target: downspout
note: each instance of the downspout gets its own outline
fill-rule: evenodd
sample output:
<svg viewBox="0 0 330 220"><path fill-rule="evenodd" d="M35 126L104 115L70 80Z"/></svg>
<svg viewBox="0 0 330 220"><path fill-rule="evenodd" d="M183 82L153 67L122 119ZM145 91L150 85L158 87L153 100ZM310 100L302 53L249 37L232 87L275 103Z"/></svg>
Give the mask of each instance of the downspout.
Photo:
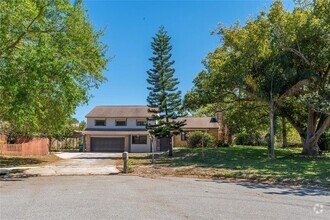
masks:
<svg viewBox="0 0 330 220"><path fill-rule="evenodd" d="M83 138L83 152L86 152L86 136L84 133Z"/></svg>

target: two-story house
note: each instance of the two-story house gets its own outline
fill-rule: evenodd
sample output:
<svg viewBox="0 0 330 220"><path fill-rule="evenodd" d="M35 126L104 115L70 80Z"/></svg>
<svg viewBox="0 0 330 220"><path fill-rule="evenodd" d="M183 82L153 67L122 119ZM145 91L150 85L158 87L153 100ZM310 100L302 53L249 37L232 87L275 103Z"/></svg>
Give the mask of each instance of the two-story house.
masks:
<svg viewBox="0 0 330 220"><path fill-rule="evenodd" d="M152 113L148 112L148 106L96 106L93 110L86 115L87 121L87 129L83 132L85 136L85 151L90 152L152 152L152 145L150 136L145 126L147 122L147 118L151 118ZM207 132L213 135L217 139L219 139L221 130L220 125L215 118L207 117L186 117L181 119L186 121L186 125L182 128L183 132L179 135L173 137L171 142L173 146L181 146L186 145L186 134L189 132L198 130ZM155 151L167 151L169 141L164 138L160 140L154 140ZM156 122L148 122L152 124Z"/></svg>

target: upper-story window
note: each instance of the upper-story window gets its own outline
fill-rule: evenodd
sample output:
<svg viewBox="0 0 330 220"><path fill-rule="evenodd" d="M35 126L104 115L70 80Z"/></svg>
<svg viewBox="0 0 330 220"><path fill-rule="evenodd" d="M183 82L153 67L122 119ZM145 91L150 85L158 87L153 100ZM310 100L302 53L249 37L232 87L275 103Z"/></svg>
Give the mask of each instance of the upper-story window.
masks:
<svg viewBox="0 0 330 220"><path fill-rule="evenodd" d="M95 120L95 126L105 126L106 124L106 120Z"/></svg>
<svg viewBox="0 0 330 220"><path fill-rule="evenodd" d="M116 120L116 124L115 122L116 126L126 126L127 124L126 120Z"/></svg>
<svg viewBox="0 0 330 220"><path fill-rule="evenodd" d="M137 120L136 122L136 126L146 126L146 120Z"/></svg>

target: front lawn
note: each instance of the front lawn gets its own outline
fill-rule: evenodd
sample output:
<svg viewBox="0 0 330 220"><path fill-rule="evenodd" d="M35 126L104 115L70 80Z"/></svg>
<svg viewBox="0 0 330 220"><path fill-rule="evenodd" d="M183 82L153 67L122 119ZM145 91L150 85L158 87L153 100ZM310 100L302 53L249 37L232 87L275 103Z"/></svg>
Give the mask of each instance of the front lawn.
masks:
<svg viewBox="0 0 330 220"><path fill-rule="evenodd" d="M204 160L201 159L201 148L175 148L174 155L171 159L164 153L157 156L156 163L158 166L154 167L142 166L145 165L150 165L151 154L130 154L129 164L133 172L145 174L148 173L156 173L174 175L186 175L219 179L242 179L255 182L276 183L295 185L320 185L326 187L330 187L330 158L307 158L295 157L293 156L300 153L302 149L292 148L288 149L276 148L275 150L276 160L270 163L267 158L267 151L266 147L245 146L236 146L227 148L206 148Z"/></svg>
<svg viewBox="0 0 330 220"><path fill-rule="evenodd" d="M46 156L0 156L0 168L5 167L24 166L38 166L43 165L61 160L62 159L58 157L54 154L50 154Z"/></svg>

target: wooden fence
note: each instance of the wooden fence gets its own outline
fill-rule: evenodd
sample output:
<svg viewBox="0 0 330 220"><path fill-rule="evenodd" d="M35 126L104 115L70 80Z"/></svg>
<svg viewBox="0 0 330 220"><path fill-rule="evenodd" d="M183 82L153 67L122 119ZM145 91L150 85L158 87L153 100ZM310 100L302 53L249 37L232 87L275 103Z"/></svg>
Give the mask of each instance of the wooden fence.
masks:
<svg viewBox="0 0 330 220"><path fill-rule="evenodd" d="M51 150L54 151L79 151L81 146L82 146L83 142L83 137L74 137L70 138L66 138L62 140L54 140L51 145Z"/></svg>
<svg viewBox="0 0 330 220"><path fill-rule="evenodd" d="M49 140L46 138L34 138L29 141L24 143L16 144L0 144L0 155L4 155L23 156L31 156L29 155L40 156L47 155L49 154L49 150L48 148L49 144Z"/></svg>

